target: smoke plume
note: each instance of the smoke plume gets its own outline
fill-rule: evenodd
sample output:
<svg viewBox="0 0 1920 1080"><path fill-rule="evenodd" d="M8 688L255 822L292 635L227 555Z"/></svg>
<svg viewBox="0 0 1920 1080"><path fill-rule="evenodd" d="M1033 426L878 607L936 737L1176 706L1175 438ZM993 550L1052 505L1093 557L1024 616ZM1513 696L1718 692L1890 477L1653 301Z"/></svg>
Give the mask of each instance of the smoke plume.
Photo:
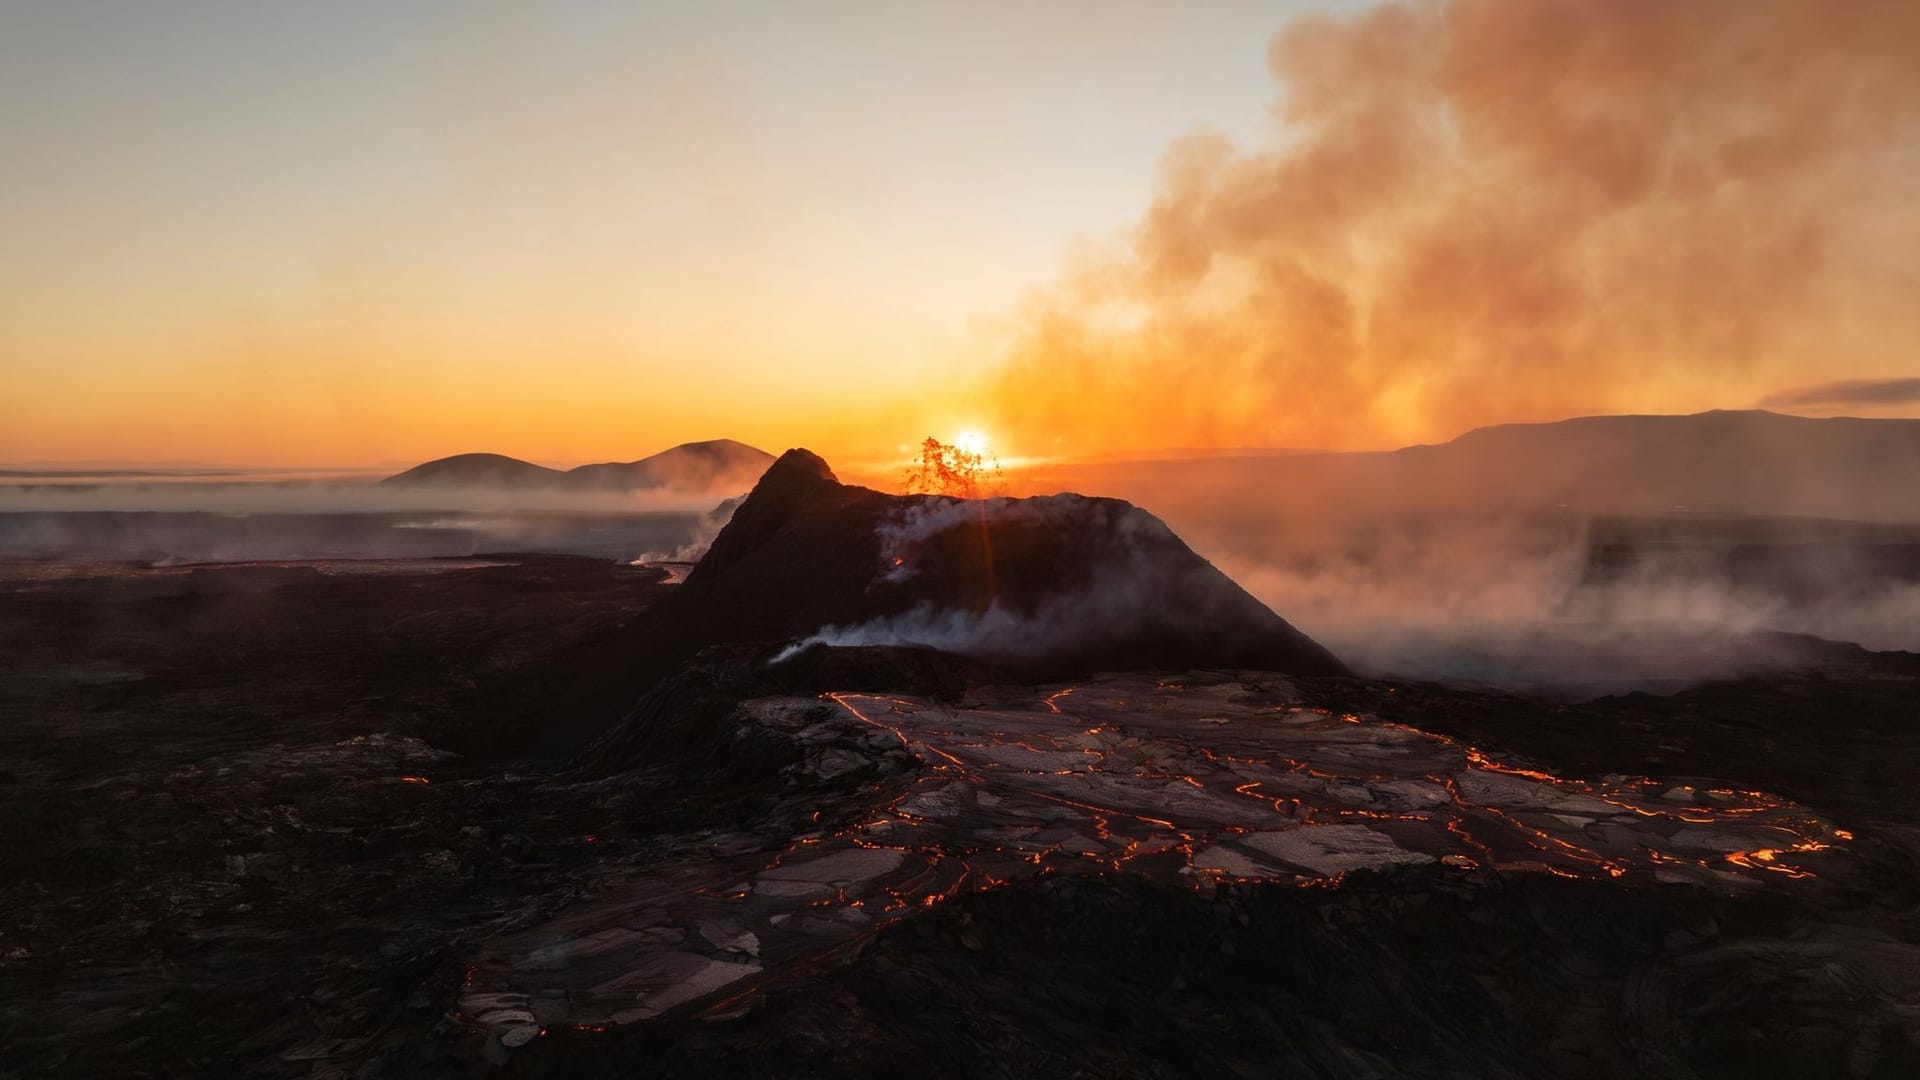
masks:
<svg viewBox="0 0 1920 1080"><path fill-rule="evenodd" d="M1750 401L1817 368L1834 376L1878 377L1908 370L1920 333L1910 302L1920 244L1913 178L1920 173L1920 4L1805 0L1436 0L1384 4L1352 17L1304 17L1272 40L1268 62L1281 90L1272 141L1250 149L1208 132L1185 137L1165 152L1156 199L1122 246L1087 256L1021 312L1008 360L990 386L999 431L1038 453L1149 445L1381 447L1450 436L1475 424L1621 410L1671 411Z"/></svg>

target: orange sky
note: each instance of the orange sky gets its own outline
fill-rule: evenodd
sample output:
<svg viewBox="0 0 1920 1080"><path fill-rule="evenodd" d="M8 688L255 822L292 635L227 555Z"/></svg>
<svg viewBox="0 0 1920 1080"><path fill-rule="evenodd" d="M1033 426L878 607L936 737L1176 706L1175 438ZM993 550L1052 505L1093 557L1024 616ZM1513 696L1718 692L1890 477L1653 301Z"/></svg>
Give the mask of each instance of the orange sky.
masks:
<svg viewBox="0 0 1920 1080"><path fill-rule="evenodd" d="M847 460L883 458L925 434L985 429L1007 457L1207 446L1389 446L1448 437L1476 424L1583 412L1747 407L1793 386L1916 375L1920 231L1916 8L1761 0L1641 8L1470 0L1394 5L1299 3L997 5L944 9L862 4L650 13L585 1L539 16L475 4L273 14L218 5L12 8L0 16L0 133L15 152L0 193L0 462L95 460L357 466L488 449L555 464L637 457L682 440L730 436L774 450L800 443ZM1796 405L1808 411L1910 414L1914 403L1884 388L1869 399Z"/></svg>

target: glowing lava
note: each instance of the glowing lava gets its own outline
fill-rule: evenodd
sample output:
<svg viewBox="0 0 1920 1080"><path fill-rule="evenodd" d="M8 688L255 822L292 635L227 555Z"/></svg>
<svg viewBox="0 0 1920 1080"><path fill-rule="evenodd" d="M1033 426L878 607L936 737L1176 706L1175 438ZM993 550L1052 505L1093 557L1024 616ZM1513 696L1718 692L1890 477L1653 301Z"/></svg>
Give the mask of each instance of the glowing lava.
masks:
<svg viewBox="0 0 1920 1080"><path fill-rule="evenodd" d="M748 837L649 870L646 882L602 896L546 927L508 939L483 961L461 1011L496 1031L530 1038L537 1023L602 1026L737 1005L762 978L833 953L883 925L957 896L1048 873L1135 874L1208 888L1232 880L1328 887L1353 871L1439 865L1470 873L1540 873L1599 880L1640 879L1746 890L1814 875L1812 864L1849 835L1790 802L1760 792L1707 789L1631 776L1584 782L1502 762L1477 748L1386 719L1300 707L1285 690L1218 676L1195 675L1172 681L1116 677L1083 685L1016 691L969 708L856 692L744 702L737 716L810 747L807 769L834 775L889 757L917 764L892 782L859 787L844 828L806 832L754 844Z"/></svg>

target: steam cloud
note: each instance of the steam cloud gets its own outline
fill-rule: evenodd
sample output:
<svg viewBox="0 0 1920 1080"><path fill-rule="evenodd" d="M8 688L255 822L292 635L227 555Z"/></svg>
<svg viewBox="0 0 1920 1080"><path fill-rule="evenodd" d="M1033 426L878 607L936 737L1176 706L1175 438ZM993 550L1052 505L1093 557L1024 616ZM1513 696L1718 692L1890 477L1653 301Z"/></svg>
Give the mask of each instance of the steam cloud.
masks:
<svg viewBox="0 0 1920 1080"><path fill-rule="evenodd" d="M1808 646L1777 640L1775 633L1804 634L1873 649L1920 649L1920 536L1911 527L1743 518L1607 519L1566 511L1369 517L1338 522L1330 536L1275 520L1266 528L1250 528L1244 516L1225 521L1216 505L1169 504L1168 520L1241 585L1362 671L1581 694L1675 687L1803 662Z"/></svg>
<svg viewBox="0 0 1920 1080"><path fill-rule="evenodd" d="M635 563L675 562L696 562L705 555L715 539L730 521L745 496L725 500L697 519L694 524L692 536L687 542L667 551L651 551L641 555Z"/></svg>
<svg viewBox="0 0 1920 1080"><path fill-rule="evenodd" d="M963 655L998 660L1016 659L1076 644L1117 621L1137 618L1141 602L1135 577L1103 570L1089 586L1049 597L1030 611L1017 611L996 603L980 611L938 608L924 603L903 614L871 620L855 625L826 627L779 654L775 663L813 645L837 646L898 645L926 646Z"/></svg>
<svg viewBox="0 0 1920 1080"><path fill-rule="evenodd" d="M1205 623L1205 597L1196 594L1182 566L1169 575L1166 544L1173 539L1161 523L1133 508L1069 494L1031 498L970 500L934 498L913 502L877 525L882 560L875 572L876 584L898 585L915 578L918 547L958 528L991 526L998 530L1032 527L1102 542L1098 549L1085 549L1087 579L1009 604L997 596L982 607L946 607L923 601L906 612L842 626L826 626L785 650L775 662L812 645L921 645L990 660L1017 661L1038 655L1096 646L1153 618L1168 622Z"/></svg>
<svg viewBox="0 0 1920 1080"><path fill-rule="evenodd" d="M1076 513L1086 502L1078 497L1064 495L1038 499L1018 499L999 497L971 501L954 498L933 498L914 503L881 523L877 531L882 553L881 581L895 583L909 579L917 570L911 558L914 546L948 530L971 524L1037 524L1051 522L1065 526L1075 524ZM1115 523L1124 530L1129 521Z"/></svg>
<svg viewBox="0 0 1920 1080"><path fill-rule="evenodd" d="M1909 301L1920 237L1911 177L1920 174L1920 4L1810 0L1618 0L1437 0L1384 4L1357 16L1301 18L1271 42L1269 65L1284 90L1273 144L1246 150L1215 134L1191 134L1166 151L1156 198L1124 248L1090 255L1023 310L1008 360L989 387L1001 430L1039 452L1139 445L1144 431L1165 444L1372 447L1453 435L1473 424L1719 402L1731 388L1747 386L1746 401L1817 364L1867 375L1906 369L1920 339Z"/></svg>

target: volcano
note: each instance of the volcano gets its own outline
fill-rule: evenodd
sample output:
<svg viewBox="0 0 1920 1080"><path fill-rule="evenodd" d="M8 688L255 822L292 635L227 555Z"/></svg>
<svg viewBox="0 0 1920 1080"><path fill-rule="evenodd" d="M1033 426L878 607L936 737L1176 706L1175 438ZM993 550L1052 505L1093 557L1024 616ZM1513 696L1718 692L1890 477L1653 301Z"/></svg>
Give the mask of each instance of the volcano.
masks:
<svg viewBox="0 0 1920 1080"><path fill-rule="evenodd" d="M1101 670L1236 667L1300 674L1345 674L1343 664L1200 557L1153 515L1124 501L1067 494L1021 499L893 495L840 483L824 460L798 448L773 463L692 572L671 605L684 642L792 642L837 646L896 645L933 647L1026 676L1063 676Z"/></svg>

